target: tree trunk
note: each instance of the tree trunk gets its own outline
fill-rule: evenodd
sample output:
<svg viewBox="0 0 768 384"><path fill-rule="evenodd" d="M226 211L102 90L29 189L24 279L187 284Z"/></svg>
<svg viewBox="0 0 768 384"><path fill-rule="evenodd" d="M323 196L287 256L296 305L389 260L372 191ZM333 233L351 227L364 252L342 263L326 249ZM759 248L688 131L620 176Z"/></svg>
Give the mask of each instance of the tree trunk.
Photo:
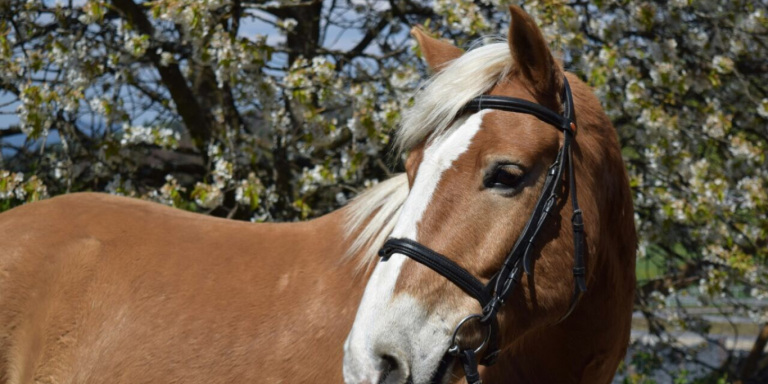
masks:
<svg viewBox="0 0 768 384"><path fill-rule="evenodd" d="M320 25L322 6L322 1L318 0L313 0L292 5L281 6L278 8L267 9L268 12L282 19L286 19L291 18L296 20L297 24L293 30L287 34L287 40L286 44L289 50L289 63L293 63L298 57L302 56L308 59L314 57L320 44Z"/></svg>
<svg viewBox="0 0 768 384"><path fill-rule="evenodd" d="M740 384L743 380L747 380L755 374L759 360L762 355L766 345L768 342L768 323L763 324L760 332L750 352L745 361L740 376L740 381L736 382Z"/></svg>

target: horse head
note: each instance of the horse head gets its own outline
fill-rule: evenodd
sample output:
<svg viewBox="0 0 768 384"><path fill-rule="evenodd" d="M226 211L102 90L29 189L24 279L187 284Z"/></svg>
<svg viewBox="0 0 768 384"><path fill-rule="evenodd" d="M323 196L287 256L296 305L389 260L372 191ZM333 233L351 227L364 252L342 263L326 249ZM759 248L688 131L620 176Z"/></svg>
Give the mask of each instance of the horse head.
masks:
<svg viewBox="0 0 768 384"><path fill-rule="evenodd" d="M375 266L345 345L344 374L348 383L425 383L450 381L456 355L467 366L469 358L491 365L498 351L514 350L521 340L562 325L586 332L590 312L594 321L609 320L619 322L606 349L622 355L628 339L634 281L635 234L630 194L615 132L598 102L585 84L562 70L532 18L513 5L508 42L483 45L466 53L453 45L431 38L416 28L413 33L434 76L418 94L397 135L397 148L407 153L406 170L410 190L391 233L381 261ZM606 304L605 287L613 287L622 298ZM607 362L615 370L618 358Z"/></svg>

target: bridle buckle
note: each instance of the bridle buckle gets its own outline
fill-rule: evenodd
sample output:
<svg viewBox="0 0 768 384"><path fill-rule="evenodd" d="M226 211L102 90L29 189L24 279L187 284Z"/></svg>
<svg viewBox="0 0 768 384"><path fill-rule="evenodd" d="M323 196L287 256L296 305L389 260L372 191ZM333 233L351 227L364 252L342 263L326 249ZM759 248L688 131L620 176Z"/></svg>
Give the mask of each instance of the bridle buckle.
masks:
<svg viewBox="0 0 768 384"><path fill-rule="evenodd" d="M497 296L492 299L482 310L482 316L479 321L480 323L484 324L488 324L496 315L501 306L504 304L504 300Z"/></svg>

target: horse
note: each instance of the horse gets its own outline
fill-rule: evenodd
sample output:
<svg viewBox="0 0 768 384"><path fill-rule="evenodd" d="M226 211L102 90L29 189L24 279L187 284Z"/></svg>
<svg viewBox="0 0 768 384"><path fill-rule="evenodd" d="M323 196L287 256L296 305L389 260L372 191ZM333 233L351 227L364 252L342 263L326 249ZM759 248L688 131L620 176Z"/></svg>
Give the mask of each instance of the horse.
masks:
<svg viewBox="0 0 768 384"><path fill-rule="evenodd" d="M345 343L344 376L347 383L453 383L463 369L468 383L610 383L629 342L634 294L636 239L631 193L615 130L588 86L561 68L532 17L513 5L507 43L491 43L465 53L451 44L433 39L417 31L415 35L425 59L436 75L414 97L414 105L405 115L395 144L400 153L408 153L405 166L410 191L366 286L353 326ZM481 370L477 362L489 366Z"/></svg>
<svg viewBox="0 0 768 384"><path fill-rule="evenodd" d="M413 32L430 67L436 72L397 133L401 152L409 152L405 173L381 182L343 208L316 219L295 223L244 223L200 215L144 201L96 193L69 194L15 208L0 214L0 383L203 383L270 382L331 383L460 381L461 366L451 363L442 378L433 377L456 320L467 312L478 311L477 304L433 271L396 253L387 262L377 262L377 252L391 235L408 236L444 254L483 280L502 263L502 249L514 242L534 195L542 188L543 171L556 154L559 141L556 131L530 116L498 111L481 111L470 116L458 116L464 101L485 93L514 95L557 109L557 71L538 28L520 9L513 8L509 44L489 44L466 53L415 28ZM563 219L549 222L536 242L535 277L527 274L499 314L500 354L495 365L480 370L487 382L609 382L627 346L634 279L634 230L631 200L615 131L587 86L568 74L573 90L578 134L574 142L574 164L585 218L587 289L568 318L554 325L572 297L570 231L560 227ZM502 191L479 183L488 161L505 166L501 181L521 180L514 190ZM466 329L459 337L468 344L480 336L482 329ZM554 217L572 213L559 201ZM388 332L392 343L381 343Z"/></svg>

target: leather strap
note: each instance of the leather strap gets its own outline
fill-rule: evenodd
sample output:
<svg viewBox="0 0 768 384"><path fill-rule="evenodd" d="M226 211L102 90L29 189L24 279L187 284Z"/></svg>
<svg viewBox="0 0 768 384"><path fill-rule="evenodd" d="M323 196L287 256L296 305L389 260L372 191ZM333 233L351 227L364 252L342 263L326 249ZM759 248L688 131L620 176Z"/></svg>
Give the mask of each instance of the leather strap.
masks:
<svg viewBox="0 0 768 384"><path fill-rule="evenodd" d="M466 380L468 384L483 384L478 370L478 366L474 351L471 349L462 351L459 357L463 363L465 374Z"/></svg>
<svg viewBox="0 0 768 384"><path fill-rule="evenodd" d="M473 112L477 112L484 109L490 109L529 114L534 116L545 122L562 130L572 130L569 119L546 107L523 99L502 96L482 95L473 99L462 108L460 113Z"/></svg>
<svg viewBox="0 0 768 384"><path fill-rule="evenodd" d="M413 240L404 238L389 238L378 253L382 261L387 261L390 256L395 253L402 254L432 269L452 282L480 302L482 308L491 301L491 296L486 286L464 269L450 259L428 248Z"/></svg>

